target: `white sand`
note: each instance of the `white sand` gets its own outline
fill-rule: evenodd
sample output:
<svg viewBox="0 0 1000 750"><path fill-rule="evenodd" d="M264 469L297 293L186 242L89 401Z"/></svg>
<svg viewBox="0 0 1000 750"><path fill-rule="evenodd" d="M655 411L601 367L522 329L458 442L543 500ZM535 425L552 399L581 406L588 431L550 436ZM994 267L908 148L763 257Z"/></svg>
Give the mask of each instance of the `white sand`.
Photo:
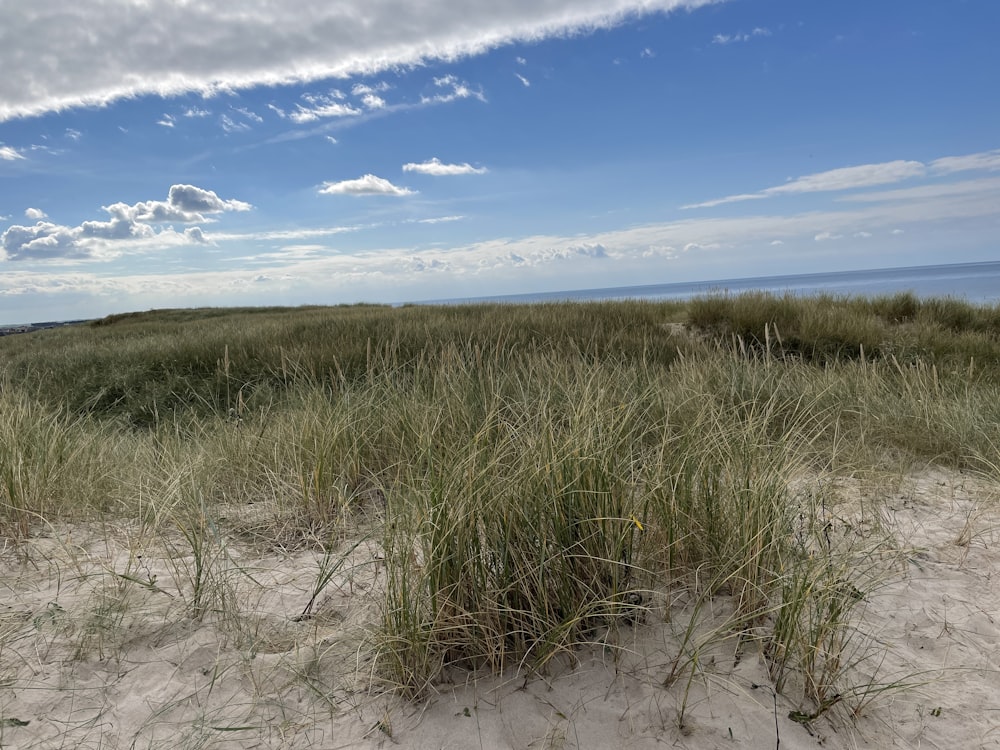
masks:
<svg viewBox="0 0 1000 750"><path fill-rule="evenodd" d="M678 652L677 634L665 619L667 600L655 601L645 621L608 637L615 646L583 648L540 675L485 678L455 671L422 702L407 702L371 681L369 633L378 620L378 548L368 542L355 549L319 599L314 618L295 622L309 599L321 556L315 553L261 553L232 543L222 576L210 581L214 609L200 622L189 617L191 594L181 556L144 541L139 528L64 527L30 541L22 556L6 549L0 567L0 748L342 748L353 747L464 748L774 748L887 748L976 748L1000 746L1000 595L997 487L959 473L928 469L908 477L900 486L880 490L846 479L836 483L843 502L834 511L845 533L857 533L850 521L859 503L883 503L884 526L906 546L902 555L886 556L894 575L865 602L861 627L877 639L870 654L881 661L880 680L914 685L882 694L852 718L845 702L806 726L789 719L795 697L774 696L761 655L749 651L736 666L731 647L707 648L695 677L663 685ZM673 622L684 623L683 599L675 599ZM862 675L879 663L868 659L858 670Z"/></svg>

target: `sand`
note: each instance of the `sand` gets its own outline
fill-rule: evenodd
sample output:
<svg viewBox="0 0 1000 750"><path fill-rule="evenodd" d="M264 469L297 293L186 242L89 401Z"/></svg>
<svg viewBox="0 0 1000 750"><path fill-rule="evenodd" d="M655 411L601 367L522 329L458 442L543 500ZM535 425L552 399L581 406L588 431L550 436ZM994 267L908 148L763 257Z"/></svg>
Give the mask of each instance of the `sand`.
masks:
<svg viewBox="0 0 1000 750"><path fill-rule="evenodd" d="M0 567L0 748L662 748L1000 748L1000 580L998 487L983 479L954 471L923 469L889 485L842 479L834 481L832 517L842 534L890 534L899 543L886 553L881 582L861 606L859 680L874 672L893 689L860 691L812 721L793 721L788 714L799 707L794 696L774 695L762 655L750 649L737 661L728 645L704 648L696 673L666 684L680 647L678 629L689 604L678 592L662 592L650 600L648 614L537 672L490 677L453 670L420 701L407 701L374 679L372 635L379 619L380 551L374 542L343 541L346 558L306 618L301 616L313 592L322 556L318 553L269 550L232 538L204 586L202 618L192 609L192 558L183 556L183 539L163 540L134 524L54 526L21 547L4 549ZM863 504L882 507L879 528L863 528L852 521ZM714 603L724 615L725 600Z"/></svg>

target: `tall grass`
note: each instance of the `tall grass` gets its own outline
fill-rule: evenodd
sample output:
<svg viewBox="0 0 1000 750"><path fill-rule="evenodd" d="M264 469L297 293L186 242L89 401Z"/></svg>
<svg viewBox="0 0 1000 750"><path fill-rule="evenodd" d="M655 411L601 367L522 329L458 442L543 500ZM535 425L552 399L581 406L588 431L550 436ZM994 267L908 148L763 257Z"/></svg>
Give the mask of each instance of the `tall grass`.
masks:
<svg viewBox="0 0 1000 750"><path fill-rule="evenodd" d="M820 713L850 694L851 669L865 657L854 625L874 576L871 550L828 543L823 497L799 490L799 477L896 469L910 462L937 461L995 474L1000 463L995 428L1000 421L1000 312L947 300L799 298L753 294L676 303L607 303L587 305L164 311L109 318L95 324L0 339L0 533L15 541L52 521L144 515L172 546L188 615L200 620L226 605L232 568L226 541L233 534L274 547L311 545L324 552L314 600L342 560L332 541L361 536L380 539L385 575L376 663L379 676L410 694L420 694L449 668L543 670L552 660L639 622L680 588L697 604L677 629L680 648L664 682L695 679L706 640L761 652L777 689L797 693L805 716ZM698 619L719 596L731 603L729 616L705 635Z"/></svg>

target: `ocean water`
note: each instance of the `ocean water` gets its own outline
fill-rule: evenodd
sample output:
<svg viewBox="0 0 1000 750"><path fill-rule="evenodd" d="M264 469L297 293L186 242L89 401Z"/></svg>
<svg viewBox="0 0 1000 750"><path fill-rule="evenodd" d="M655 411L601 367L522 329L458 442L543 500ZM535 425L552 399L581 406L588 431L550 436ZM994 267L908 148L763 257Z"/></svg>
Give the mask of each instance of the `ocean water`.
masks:
<svg viewBox="0 0 1000 750"><path fill-rule="evenodd" d="M1000 304L1000 262L970 263L811 274L777 276L578 290L500 296L446 301L451 302L537 302L570 300L577 301L631 299L665 300L689 298L700 295L764 291L778 294L789 293L800 295L825 294L859 296L876 296L911 292L922 298L937 297L952 297L979 304Z"/></svg>

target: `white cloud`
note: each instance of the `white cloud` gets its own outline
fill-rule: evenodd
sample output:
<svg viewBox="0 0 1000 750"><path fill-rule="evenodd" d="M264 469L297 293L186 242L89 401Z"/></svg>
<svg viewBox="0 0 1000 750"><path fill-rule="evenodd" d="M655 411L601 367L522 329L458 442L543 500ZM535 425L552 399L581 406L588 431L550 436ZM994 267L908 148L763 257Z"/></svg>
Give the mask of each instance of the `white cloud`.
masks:
<svg viewBox="0 0 1000 750"><path fill-rule="evenodd" d="M169 128L175 128L175 118L168 114L164 114L162 118L156 121L156 124Z"/></svg>
<svg viewBox="0 0 1000 750"><path fill-rule="evenodd" d="M386 101L381 97L373 93L365 93L362 98L362 102L368 109L380 109L386 107Z"/></svg>
<svg viewBox="0 0 1000 750"><path fill-rule="evenodd" d="M789 180L785 184L765 189L754 193L738 194L680 207L684 209L708 208L730 203L761 199L777 195L848 190L898 182L929 175L945 175L967 171L1000 171L1000 149L961 156L943 157L927 163L902 160L835 169ZM920 197L931 197L990 189L993 185L985 180L939 185L929 185L906 189L846 196L839 200L865 201L904 200Z"/></svg>
<svg viewBox="0 0 1000 750"><path fill-rule="evenodd" d="M79 141L82 136L81 131L71 128L67 128L64 133L65 137L71 140L75 141Z"/></svg>
<svg viewBox="0 0 1000 750"><path fill-rule="evenodd" d="M523 57L519 56L515 58L515 62L520 65L527 65L527 60Z"/></svg>
<svg viewBox="0 0 1000 750"><path fill-rule="evenodd" d="M485 95L480 90L472 90L467 82L461 81L455 75L449 74L444 76L433 78L434 87L451 90L445 93L428 96L421 96L421 104L446 103L461 99L474 98L486 103Z"/></svg>
<svg viewBox="0 0 1000 750"><path fill-rule="evenodd" d="M740 32L733 34L715 34L712 40L712 44L725 45L737 42L746 42L756 37L767 37L772 35L769 29L761 27L756 27L749 32Z"/></svg>
<svg viewBox="0 0 1000 750"><path fill-rule="evenodd" d="M394 185L389 181L371 174L367 174L358 179L335 182L325 182L319 192L321 194L368 195L379 195L402 196L413 195L415 191Z"/></svg>
<svg viewBox="0 0 1000 750"><path fill-rule="evenodd" d="M384 80L372 85L361 83L355 83L350 92L357 97L361 97L370 94L374 94L383 93L391 88L390 84Z"/></svg>
<svg viewBox="0 0 1000 750"><path fill-rule="evenodd" d="M530 87L531 83L529 79L520 74L515 72L514 74L517 79L521 82L524 87Z"/></svg>
<svg viewBox="0 0 1000 750"><path fill-rule="evenodd" d="M249 131L251 127L250 125L244 122L237 122L227 115L222 115L219 122L223 130L227 133L242 132Z"/></svg>
<svg viewBox="0 0 1000 750"><path fill-rule="evenodd" d="M837 201L864 202L906 201L921 199L937 198L981 192L1000 188L1000 178L982 178L951 183L922 185L914 187L842 196Z"/></svg>
<svg viewBox="0 0 1000 750"><path fill-rule="evenodd" d="M0 235L0 249L5 259L12 260L71 258L105 258L120 255L127 242L150 241L155 245L172 245L184 243L203 243L207 241L200 227L189 227L182 233L175 232L170 226L157 231L156 227L172 222L186 224L205 223L213 220L208 216L228 211L246 211L252 208L248 203L236 200L222 200L215 192L190 185L176 184L171 187L166 201L144 201L131 205L119 202L102 208L111 217L106 221L85 221L75 228L40 220L33 226L12 225ZM42 219L45 214L36 209L28 209L29 218Z"/></svg>
<svg viewBox="0 0 1000 750"><path fill-rule="evenodd" d="M313 122L323 118L335 118L356 116L362 114L362 110L344 102L345 96L341 91L334 89L327 94L307 94L302 97L306 104L297 104L295 111L287 112L273 105L267 105L280 116L289 119L298 124L303 124Z"/></svg>
<svg viewBox="0 0 1000 750"><path fill-rule="evenodd" d="M214 242L234 242L275 241L301 240L333 236L340 234L357 231L364 226L338 226L336 227L323 227L308 229L282 230L276 230L247 233L229 233L213 232L207 238Z"/></svg>
<svg viewBox="0 0 1000 750"><path fill-rule="evenodd" d="M327 135L323 137L331 144L337 144L338 140L334 137L329 135Z"/></svg>
<svg viewBox="0 0 1000 750"><path fill-rule="evenodd" d="M47 218L47 214L42 210L37 208L29 207L24 212L27 219L33 220L39 220Z"/></svg>
<svg viewBox="0 0 1000 750"><path fill-rule="evenodd" d="M647 47L640 51L640 57L644 59L652 58L656 56L656 54L651 48Z"/></svg>
<svg viewBox="0 0 1000 750"><path fill-rule="evenodd" d="M484 167L478 168L474 167L467 163L457 164L444 164L436 156L428 161L420 163L408 163L403 165L403 171L412 172L436 176L445 176L475 174L485 174L488 170Z"/></svg>
<svg viewBox="0 0 1000 750"><path fill-rule="evenodd" d="M514 0L500 4L492 0L467 0L459 14L448 0L414 3L409 0L299 0L293 12L276 0L246 0L234 14L232 3L221 0L163 3L79 0L68 17L65 0L37 0L4 5L4 44L0 46L0 120L149 94L168 96L185 92L216 93L254 87L362 75L437 60L453 60L517 42L613 27L632 17L706 5L720 0ZM65 33L69 23L75 33Z"/></svg>
<svg viewBox="0 0 1000 750"><path fill-rule="evenodd" d="M241 107L232 109L242 115L247 119L253 122L258 123L262 123L263 119L261 116L245 107Z"/></svg>
<svg viewBox="0 0 1000 750"><path fill-rule="evenodd" d="M686 209L705 208L731 203L765 198L777 195L819 192L838 191L891 183L926 175L926 166L920 162L898 160L896 161L835 169L791 179L785 184L765 189L756 193L733 195L700 203L687 205L682 207Z"/></svg>
<svg viewBox="0 0 1000 750"><path fill-rule="evenodd" d="M827 231L817 233L813 239L817 242L821 242L833 240L841 238L843 236Z"/></svg>
<svg viewBox="0 0 1000 750"><path fill-rule="evenodd" d="M451 216L447 216L430 218L420 219L415 223L430 224L446 223L463 220L465 217L461 215L453 215Z"/></svg>
<svg viewBox="0 0 1000 750"><path fill-rule="evenodd" d="M962 156L946 157L930 162L931 169L937 173L948 174L964 171L979 170L996 171L1000 170L1000 149L991 151L978 153Z"/></svg>
<svg viewBox="0 0 1000 750"><path fill-rule="evenodd" d="M205 109L194 107L188 107L183 113L184 118L203 118L211 115L210 111Z"/></svg>
<svg viewBox="0 0 1000 750"><path fill-rule="evenodd" d="M25 158L21 153L12 147L0 145L0 160L11 161L23 159Z"/></svg>

